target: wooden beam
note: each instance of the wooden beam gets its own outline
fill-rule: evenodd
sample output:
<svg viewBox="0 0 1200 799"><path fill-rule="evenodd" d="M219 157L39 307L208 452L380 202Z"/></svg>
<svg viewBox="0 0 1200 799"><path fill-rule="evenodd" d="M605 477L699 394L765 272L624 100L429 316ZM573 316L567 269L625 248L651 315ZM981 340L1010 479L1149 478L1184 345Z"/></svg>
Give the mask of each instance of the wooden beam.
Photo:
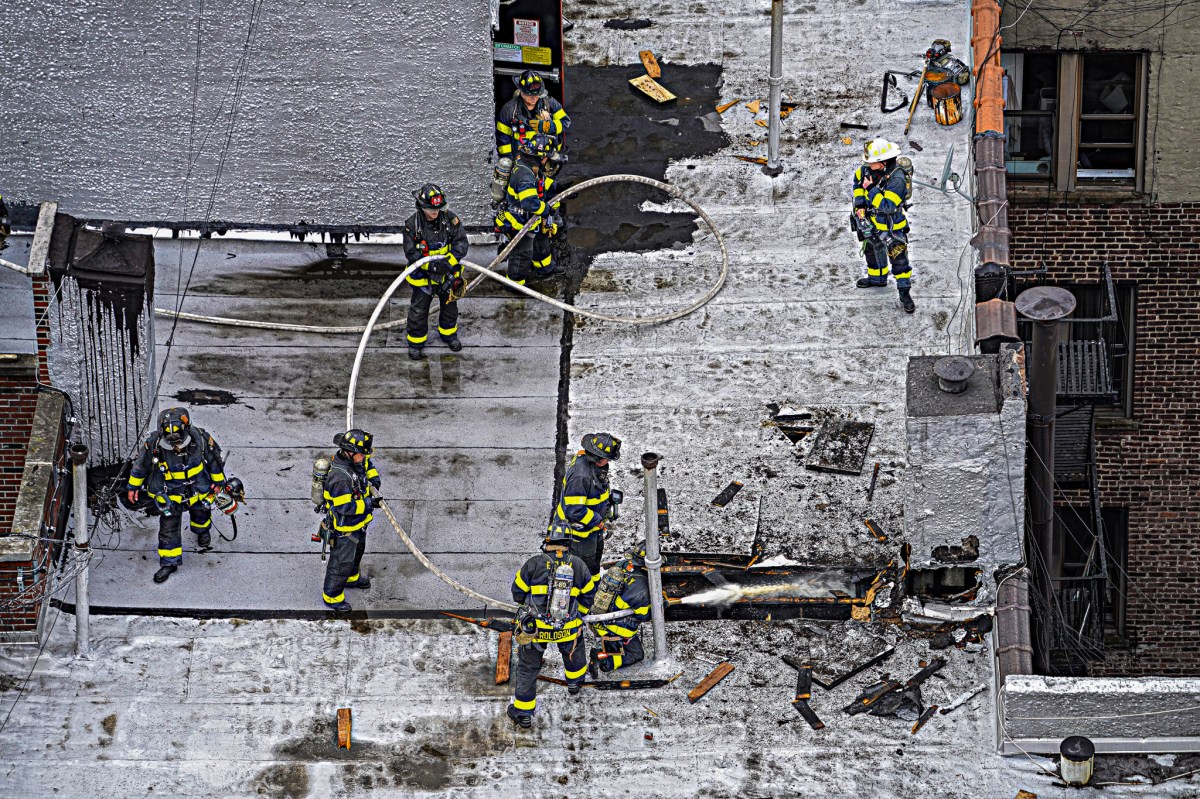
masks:
<svg viewBox="0 0 1200 799"><path fill-rule="evenodd" d="M495 671L495 684L500 685L508 683L510 678L510 671L513 635L511 631L501 633L499 637L497 657Z"/></svg>
<svg viewBox="0 0 1200 799"><path fill-rule="evenodd" d="M664 103L676 100L676 96L648 75L643 75L629 81L631 85L657 102Z"/></svg>
<svg viewBox="0 0 1200 799"><path fill-rule="evenodd" d="M717 666L694 688L688 694L688 699L690 703L695 703L707 693L734 670L734 664L727 662L723 662Z"/></svg>
<svg viewBox="0 0 1200 799"><path fill-rule="evenodd" d="M352 712L350 708L339 708L337 712L337 748L351 749Z"/></svg>
<svg viewBox="0 0 1200 799"><path fill-rule="evenodd" d="M645 68L647 73L650 78L656 79L661 77L661 69L654 56L652 50L644 50L639 52L639 56Z"/></svg>

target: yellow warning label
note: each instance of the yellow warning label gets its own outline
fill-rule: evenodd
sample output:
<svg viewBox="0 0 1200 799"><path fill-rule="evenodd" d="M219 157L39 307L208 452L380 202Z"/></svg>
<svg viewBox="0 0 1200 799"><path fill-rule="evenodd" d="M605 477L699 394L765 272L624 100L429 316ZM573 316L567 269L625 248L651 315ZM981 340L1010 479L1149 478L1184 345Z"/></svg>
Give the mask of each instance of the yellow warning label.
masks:
<svg viewBox="0 0 1200 799"><path fill-rule="evenodd" d="M552 52L550 48L546 47L534 47L526 46L521 48L522 52L522 60L526 63L536 64L549 66L552 62Z"/></svg>

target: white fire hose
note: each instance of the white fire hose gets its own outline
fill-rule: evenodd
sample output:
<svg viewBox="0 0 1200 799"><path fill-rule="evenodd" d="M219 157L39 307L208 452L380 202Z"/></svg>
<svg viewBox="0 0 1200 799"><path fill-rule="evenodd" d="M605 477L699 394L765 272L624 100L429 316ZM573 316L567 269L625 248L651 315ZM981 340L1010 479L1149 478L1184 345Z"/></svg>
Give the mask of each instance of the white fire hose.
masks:
<svg viewBox="0 0 1200 799"><path fill-rule="evenodd" d="M632 182L652 186L687 204L698 215L715 237L721 253L721 268L716 281L700 299L683 308L666 314L644 317L621 317L585 310L542 294L493 271L496 266L509 255L518 242L540 221L539 217L531 218L486 267L463 260L461 265L480 274L467 286L468 291L485 277L489 277L532 298L577 315L602 321L639 325L658 324L684 317L703 307L720 291L728 275L729 257L723 238L712 219L699 205L670 184L642 176L619 174L586 180L563 191L549 205L556 206L565 199L585 189L613 182ZM361 339L356 353L347 394L346 429L352 429L358 376L367 343L373 330L396 327L407 323L403 319L377 324L383 308L408 275L425 264L445 256L427 256L410 265L398 275L381 297L365 327L310 326L205 316L155 308L155 313L185 320L229 326L288 331L333 334L362 333ZM486 605L516 613L517 605L485 596L462 584L437 567L415 544L403 529L385 501L379 499L379 505L403 542L417 560L446 584L463 594ZM633 609L583 617L589 623L601 622L632 615Z"/></svg>

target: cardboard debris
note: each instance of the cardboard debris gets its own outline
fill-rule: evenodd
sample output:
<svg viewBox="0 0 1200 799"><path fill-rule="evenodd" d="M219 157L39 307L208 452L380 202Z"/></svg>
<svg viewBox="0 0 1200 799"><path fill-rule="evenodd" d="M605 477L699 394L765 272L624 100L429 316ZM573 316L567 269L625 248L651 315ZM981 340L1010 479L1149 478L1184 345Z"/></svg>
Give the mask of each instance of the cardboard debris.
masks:
<svg viewBox="0 0 1200 799"><path fill-rule="evenodd" d="M339 708L337 712L337 748L351 749L352 712L350 708Z"/></svg>
<svg viewBox="0 0 1200 799"><path fill-rule="evenodd" d="M736 98L733 100L716 106L716 111L719 113L724 113L724 112L738 103L741 102L741 98Z"/></svg>
<svg viewBox="0 0 1200 799"><path fill-rule="evenodd" d="M638 89L652 99L659 103L664 103L676 100L676 96L648 75L643 75L629 81L631 85Z"/></svg>
<svg viewBox="0 0 1200 799"><path fill-rule="evenodd" d="M756 99L746 104L747 109L753 114L757 114L759 112L761 105L761 99Z"/></svg>
<svg viewBox="0 0 1200 799"><path fill-rule="evenodd" d="M688 699L690 703L694 703L701 698L734 670L734 665L728 662L724 662L720 664L695 687L688 694Z"/></svg>
<svg viewBox="0 0 1200 799"><path fill-rule="evenodd" d="M651 50L644 50L639 52L639 56L644 66L649 77L656 79L661 77L661 69Z"/></svg>

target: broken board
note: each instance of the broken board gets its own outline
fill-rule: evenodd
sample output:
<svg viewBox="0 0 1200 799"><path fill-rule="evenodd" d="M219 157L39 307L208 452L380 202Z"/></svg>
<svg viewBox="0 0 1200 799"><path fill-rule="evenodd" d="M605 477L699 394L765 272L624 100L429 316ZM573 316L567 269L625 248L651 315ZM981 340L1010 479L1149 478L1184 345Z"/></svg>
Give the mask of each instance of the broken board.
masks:
<svg viewBox="0 0 1200 799"><path fill-rule="evenodd" d="M501 633L499 637L495 676L495 684L500 685L508 683L510 676L513 634L510 630Z"/></svg>
<svg viewBox="0 0 1200 799"><path fill-rule="evenodd" d="M337 712L337 748L351 749L352 712L350 708L339 708Z"/></svg>
<svg viewBox="0 0 1200 799"><path fill-rule="evenodd" d="M642 75L629 81L631 85L652 99L659 103L664 103L676 100L676 96L648 75Z"/></svg>
<svg viewBox="0 0 1200 799"><path fill-rule="evenodd" d="M651 50L644 50L639 52L639 56L649 77L655 79L661 77L661 69Z"/></svg>
<svg viewBox="0 0 1200 799"><path fill-rule="evenodd" d="M829 420L821 426L805 464L806 468L811 470L856 475L861 474L868 450L875 428L874 423L843 420Z"/></svg>
<svg viewBox="0 0 1200 799"><path fill-rule="evenodd" d="M688 694L688 699L690 703L695 703L713 688L734 670L734 664L727 662L723 662L715 668L694 688Z"/></svg>

